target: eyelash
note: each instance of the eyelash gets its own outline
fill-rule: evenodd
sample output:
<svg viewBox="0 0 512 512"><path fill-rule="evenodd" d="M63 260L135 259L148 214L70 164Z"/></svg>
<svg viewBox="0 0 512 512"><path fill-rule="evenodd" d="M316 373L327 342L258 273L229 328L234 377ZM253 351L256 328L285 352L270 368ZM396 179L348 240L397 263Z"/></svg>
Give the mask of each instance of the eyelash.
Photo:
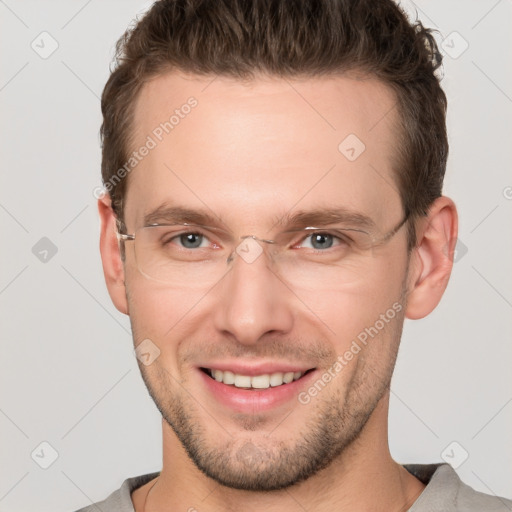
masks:
<svg viewBox="0 0 512 512"><path fill-rule="evenodd" d="M294 247L303 243L314 236L322 235L327 236L332 236L334 240L338 242L334 247L338 247L342 243L349 244L353 241L347 236L338 236L340 235L329 231L313 231L297 242L292 244L291 246ZM196 231L192 231L188 232L184 232L174 235L168 240L162 240L163 245L166 245L170 243L175 240L179 240L180 237L190 235L201 236L207 240L210 240L208 236L200 232ZM205 247L190 248L183 247L183 245L179 245L181 249L194 251ZM333 247L329 247L327 250L316 249L313 247L309 249L319 252L325 252Z"/></svg>
<svg viewBox="0 0 512 512"><path fill-rule="evenodd" d="M332 236L334 240L337 240L338 242L337 246L344 243L349 244L353 241L347 236L340 236L339 233L337 234L333 233L335 232L325 231L315 231L313 232L312 232L302 239L299 243L303 243L305 240L309 239L314 236L321 235L328 236ZM318 250L313 248L313 250ZM326 251L321 251L324 252Z"/></svg>

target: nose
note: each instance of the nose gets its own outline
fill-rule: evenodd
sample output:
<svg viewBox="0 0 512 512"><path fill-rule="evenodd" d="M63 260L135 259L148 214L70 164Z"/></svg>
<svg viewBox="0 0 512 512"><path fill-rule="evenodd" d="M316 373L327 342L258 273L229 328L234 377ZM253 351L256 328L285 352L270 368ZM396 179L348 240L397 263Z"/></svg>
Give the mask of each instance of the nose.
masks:
<svg viewBox="0 0 512 512"><path fill-rule="evenodd" d="M218 296L218 302L214 316L214 324L216 329L224 335L230 335L242 344L249 345L256 344L266 334L280 334L289 333L293 326L293 292L283 283L269 264L270 261L263 250L263 244L249 238L246 243L241 243L231 258L231 269L216 289Z"/></svg>

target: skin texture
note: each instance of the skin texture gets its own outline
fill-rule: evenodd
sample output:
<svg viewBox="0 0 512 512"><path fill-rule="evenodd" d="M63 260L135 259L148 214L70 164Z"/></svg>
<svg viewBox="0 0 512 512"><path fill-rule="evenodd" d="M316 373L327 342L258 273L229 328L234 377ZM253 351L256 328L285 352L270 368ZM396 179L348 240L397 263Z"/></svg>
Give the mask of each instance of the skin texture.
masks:
<svg viewBox="0 0 512 512"><path fill-rule="evenodd" d="M146 385L162 415L163 466L160 478L136 490L131 496L137 511L148 510L241 510L319 510L406 510L425 487L390 457L387 436L389 386L405 317L416 319L429 314L440 301L451 273L453 248L457 233L457 214L452 200L442 196L432 206L428 216L417 222L418 246L408 255L406 228L368 255L352 260L329 281L312 278L307 286L284 282L264 255L250 264L237 257L230 263L229 272L211 288L195 281L171 288L149 280L137 270L131 241L126 244L126 259L123 265L116 238L114 217L108 195L98 201L102 225L101 252L107 287L117 309L130 316L135 346L148 338L160 349L160 355L150 366L139 365ZM370 216L383 234L396 226L404 216L393 170L393 148L397 143L395 99L391 90L374 79L340 76L288 81L260 76L247 83L226 78L186 75L175 72L160 76L145 85L136 103L133 148L140 147L154 129L193 95L199 104L130 172L124 213L128 234L142 225L145 213L165 202L215 214L236 237L250 234L270 239L276 234L275 220L287 213L321 207L344 207ZM219 362L292 362L323 374L364 329L371 326L396 303L401 309L308 405L293 399L266 410L236 411L218 401L206 387L197 366L211 366ZM350 134L356 134L367 148L355 161L349 161L337 147ZM306 390L311 384L300 386L297 392Z"/></svg>

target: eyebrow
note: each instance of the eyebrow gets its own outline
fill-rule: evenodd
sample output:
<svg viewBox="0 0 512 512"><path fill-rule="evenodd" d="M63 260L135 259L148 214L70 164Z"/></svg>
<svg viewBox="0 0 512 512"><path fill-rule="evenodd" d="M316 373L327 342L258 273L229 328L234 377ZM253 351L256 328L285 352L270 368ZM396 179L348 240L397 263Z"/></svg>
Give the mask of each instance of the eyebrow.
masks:
<svg viewBox="0 0 512 512"><path fill-rule="evenodd" d="M335 208L319 208L285 213L274 217L274 222L272 228L276 227L290 229L297 229L310 226L315 227L326 226L332 224L346 224L352 227L370 230L375 228L375 223L368 215L342 207ZM144 214L144 226L163 223L176 224L187 223L214 227L220 224L226 229L226 224L221 217L205 210L198 210L176 205L172 206L167 202Z"/></svg>
<svg viewBox="0 0 512 512"><path fill-rule="evenodd" d="M332 224L347 224L354 228L368 229L369 230L375 228L375 222L368 216L362 213L351 210L344 207L338 207L334 208L318 208L310 210L301 210L291 213L287 213L275 220L275 225L292 229L306 227L310 226L315 227L320 227Z"/></svg>
<svg viewBox="0 0 512 512"><path fill-rule="evenodd" d="M161 223L177 224L188 223L209 226L213 226L219 224L224 224L221 217L212 214L205 211L197 210L179 206L171 206L167 203L165 203L152 210L144 215L144 226Z"/></svg>

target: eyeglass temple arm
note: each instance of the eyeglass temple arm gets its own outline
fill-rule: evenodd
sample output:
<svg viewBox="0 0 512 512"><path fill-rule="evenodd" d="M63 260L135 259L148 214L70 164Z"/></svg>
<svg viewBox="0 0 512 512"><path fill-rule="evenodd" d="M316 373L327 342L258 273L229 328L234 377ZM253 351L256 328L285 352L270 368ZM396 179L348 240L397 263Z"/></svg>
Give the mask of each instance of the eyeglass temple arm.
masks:
<svg viewBox="0 0 512 512"><path fill-rule="evenodd" d="M116 231L116 234L118 241L126 241L135 240L135 235L131 234L126 234L120 233Z"/></svg>
<svg viewBox="0 0 512 512"><path fill-rule="evenodd" d="M394 236L404 225L408 221L410 216L410 212L407 210L405 215L402 221L393 229L386 234L383 238L378 241L380 242L384 242L388 240Z"/></svg>

